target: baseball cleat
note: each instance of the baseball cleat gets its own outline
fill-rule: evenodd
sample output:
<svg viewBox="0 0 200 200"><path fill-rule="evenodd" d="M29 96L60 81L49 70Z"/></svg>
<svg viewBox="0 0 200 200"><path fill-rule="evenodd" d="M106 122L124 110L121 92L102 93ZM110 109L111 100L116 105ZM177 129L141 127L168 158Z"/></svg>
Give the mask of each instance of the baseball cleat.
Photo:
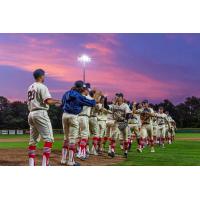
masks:
<svg viewBox="0 0 200 200"><path fill-rule="evenodd" d="M126 158L128 158L128 155L125 151L123 157Z"/></svg>
<svg viewBox="0 0 200 200"><path fill-rule="evenodd" d="M60 163L63 165L67 164L67 160L66 159L62 159Z"/></svg>
<svg viewBox="0 0 200 200"><path fill-rule="evenodd" d="M142 153L142 148L137 148L137 152L139 153Z"/></svg>
<svg viewBox="0 0 200 200"><path fill-rule="evenodd" d="M120 149L123 150L124 149L123 145L120 145Z"/></svg>
<svg viewBox="0 0 200 200"><path fill-rule="evenodd" d="M79 159L83 161L84 161L88 158L85 156L80 156Z"/></svg>
<svg viewBox="0 0 200 200"><path fill-rule="evenodd" d="M81 166L80 163L76 162L68 162L67 165L70 166Z"/></svg>
<svg viewBox="0 0 200 200"><path fill-rule="evenodd" d="M108 156L112 157L113 159L115 156L115 152L108 152Z"/></svg>
<svg viewBox="0 0 200 200"><path fill-rule="evenodd" d="M155 149L152 147L150 152L153 153L155 152Z"/></svg>
<svg viewBox="0 0 200 200"><path fill-rule="evenodd" d="M93 147L90 154L97 156L98 156L98 154L95 148Z"/></svg>
<svg viewBox="0 0 200 200"><path fill-rule="evenodd" d="M101 149L99 152L98 150L98 155L102 155L103 153L103 151Z"/></svg>

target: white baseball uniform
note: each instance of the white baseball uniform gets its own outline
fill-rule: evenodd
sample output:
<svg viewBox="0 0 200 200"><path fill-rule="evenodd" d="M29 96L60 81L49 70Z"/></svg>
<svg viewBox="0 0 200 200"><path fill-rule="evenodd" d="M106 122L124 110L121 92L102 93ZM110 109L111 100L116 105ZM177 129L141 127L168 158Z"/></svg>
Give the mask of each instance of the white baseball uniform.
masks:
<svg viewBox="0 0 200 200"><path fill-rule="evenodd" d="M38 141L39 143L40 135L44 141L47 142L53 142L53 132L51 122L48 115L47 111L50 107L44 102L48 99L52 97L51 96L48 89L44 84L38 82L34 82L28 89L28 108L30 112L28 116L28 122L30 126L30 139L29 144L31 145L35 145Z"/></svg>

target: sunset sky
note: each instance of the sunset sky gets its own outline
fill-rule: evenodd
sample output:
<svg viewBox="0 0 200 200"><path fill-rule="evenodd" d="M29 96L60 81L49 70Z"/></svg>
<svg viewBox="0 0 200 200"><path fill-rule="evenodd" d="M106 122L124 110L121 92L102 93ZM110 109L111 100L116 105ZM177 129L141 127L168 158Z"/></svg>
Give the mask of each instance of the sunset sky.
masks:
<svg viewBox="0 0 200 200"><path fill-rule="evenodd" d="M92 60L86 70L86 79L93 86L102 90L112 98L115 92L123 92L126 98L130 100L134 99L138 100L147 99L154 103L160 102L164 99L168 98L175 104L183 101L185 97L193 95L200 96L200 34L0 34L0 96L8 97L11 101L18 100L26 100L26 95L27 87L33 82L32 71L37 68L42 68L48 73L46 83L50 90L53 97L61 98L63 93L73 85L74 81L82 79L82 68L76 58L82 54L87 54L91 56Z"/></svg>

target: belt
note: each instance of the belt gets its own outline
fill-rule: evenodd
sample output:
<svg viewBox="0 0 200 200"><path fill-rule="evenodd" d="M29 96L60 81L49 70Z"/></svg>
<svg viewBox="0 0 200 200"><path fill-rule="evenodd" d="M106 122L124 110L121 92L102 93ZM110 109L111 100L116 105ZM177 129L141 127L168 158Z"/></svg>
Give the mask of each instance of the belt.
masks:
<svg viewBox="0 0 200 200"><path fill-rule="evenodd" d="M106 122L108 120L97 120L100 121L105 121Z"/></svg>
<svg viewBox="0 0 200 200"><path fill-rule="evenodd" d="M89 117L96 117L98 116L92 115Z"/></svg>
<svg viewBox="0 0 200 200"><path fill-rule="evenodd" d="M162 124L157 124L160 125L164 125L164 123Z"/></svg>
<svg viewBox="0 0 200 200"><path fill-rule="evenodd" d="M144 123L141 125L149 125L151 123Z"/></svg>
<svg viewBox="0 0 200 200"><path fill-rule="evenodd" d="M44 109L33 109L35 110L31 110L30 112L39 111L48 111Z"/></svg>
<svg viewBox="0 0 200 200"><path fill-rule="evenodd" d="M79 114L79 116L83 116L90 117L88 115L84 114Z"/></svg>

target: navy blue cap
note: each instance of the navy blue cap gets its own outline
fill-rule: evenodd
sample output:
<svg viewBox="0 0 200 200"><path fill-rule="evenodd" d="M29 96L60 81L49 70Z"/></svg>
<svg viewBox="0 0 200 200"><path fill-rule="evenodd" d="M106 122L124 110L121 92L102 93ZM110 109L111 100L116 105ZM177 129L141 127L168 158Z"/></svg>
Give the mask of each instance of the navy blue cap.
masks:
<svg viewBox="0 0 200 200"><path fill-rule="evenodd" d="M116 93L115 95L118 97L123 97L124 96L123 93Z"/></svg>
<svg viewBox="0 0 200 200"><path fill-rule="evenodd" d="M85 83L86 87L86 88L91 89L91 87L90 83Z"/></svg>
<svg viewBox="0 0 200 200"><path fill-rule="evenodd" d="M75 87L80 88L86 87L85 83L83 81L79 80L75 82L74 85Z"/></svg>
<svg viewBox="0 0 200 200"><path fill-rule="evenodd" d="M148 100L143 100L142 104L143 103L148 103Z"/></svg>
<svg viewBox="0 0 200 200"><path fill-rule="evenodd" d="M45 75L45 71L42 69L36 69L33 73L34 78L36 79L40 77Z"/></svg>

